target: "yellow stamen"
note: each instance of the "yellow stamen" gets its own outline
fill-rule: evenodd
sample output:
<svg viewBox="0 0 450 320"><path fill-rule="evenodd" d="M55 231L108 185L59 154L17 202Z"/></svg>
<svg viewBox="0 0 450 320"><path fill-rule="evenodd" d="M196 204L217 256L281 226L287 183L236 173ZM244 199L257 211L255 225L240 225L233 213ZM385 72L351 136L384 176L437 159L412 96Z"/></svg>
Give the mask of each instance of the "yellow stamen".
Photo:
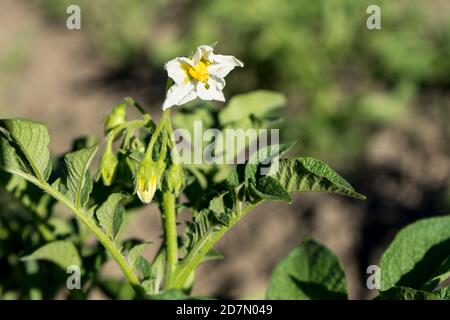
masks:
<svg viewBox="0 0 450 320"><path fill-rule="evenodd" d="M148 180L144 177L140 177L138 180L138 189L137 191L138 195L142 202L147 203L151 202L152 199L156 190L156 178L155 176L151 176Z"/></svg>
<svg viewBox="0 0 450 320"><path fill-rule="evenodd" d="M193 78L201 82L205 83L208 81L209 77L208 71L206 65L203 61L199 61L197 65L193 66L189 66L188 70L188 74Z"/></svg>

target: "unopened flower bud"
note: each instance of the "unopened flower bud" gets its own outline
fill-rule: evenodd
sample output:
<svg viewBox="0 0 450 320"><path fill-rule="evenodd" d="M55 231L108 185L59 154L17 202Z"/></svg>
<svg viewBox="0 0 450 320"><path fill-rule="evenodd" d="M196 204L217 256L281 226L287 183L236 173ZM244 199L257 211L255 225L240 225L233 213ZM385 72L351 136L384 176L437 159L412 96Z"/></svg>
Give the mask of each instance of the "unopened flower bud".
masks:
<svg viewBox="0 0 450 320"><path fill-rule="evenodd" d="M101 174L104 185L109 186L113 181L116 175L118 165L118 161L112 150L110 146L107 146L103 154L100 165Z"/></svg>
<svg viewBox="0 0 450 320"><path fill-rule="evenodd" d="M105 132L107 132L125 123L126 121L126 104L125 102L121 102L111 110L111 111L106 118L104 124L104 128Z"/></svg>
<svg viewBox="0 0 450 320"><path fill-rule="evenodd" d="M174 192L176 196L179 196L179 192L180 192L184 184L184 175L183 171L182 166L181 164L175 164L175 163L171 165L167 171L166 180L167 186L170 192Z"/></svg>
<svg viewBox="0 0 450 320"><path fill-rule="evenodd" d="M136 191L139 198L143 203L150 203L154 196L157 187L159 183L159 174L156 166L152 161L148 161L144 160L139 166L137 171L136 178Z"/></svg>

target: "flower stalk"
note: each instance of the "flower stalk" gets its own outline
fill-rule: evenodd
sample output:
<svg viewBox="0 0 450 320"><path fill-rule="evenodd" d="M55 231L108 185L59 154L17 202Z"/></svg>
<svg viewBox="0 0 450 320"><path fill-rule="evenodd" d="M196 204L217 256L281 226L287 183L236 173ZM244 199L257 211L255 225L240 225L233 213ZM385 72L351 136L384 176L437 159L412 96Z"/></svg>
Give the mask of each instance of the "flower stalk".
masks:
<svg viewBox="0 0 450 320"><path fill-rule="evenodd" d="M166 262L165 279L164 288L174 288L174 283L173 283L177 267L178 259L178 254L177 233L176 222L175 199L175 195L171 191L165 190L162 195L163 200L162 202L163 212L164 228L164 232L166 247Z"/></svg>

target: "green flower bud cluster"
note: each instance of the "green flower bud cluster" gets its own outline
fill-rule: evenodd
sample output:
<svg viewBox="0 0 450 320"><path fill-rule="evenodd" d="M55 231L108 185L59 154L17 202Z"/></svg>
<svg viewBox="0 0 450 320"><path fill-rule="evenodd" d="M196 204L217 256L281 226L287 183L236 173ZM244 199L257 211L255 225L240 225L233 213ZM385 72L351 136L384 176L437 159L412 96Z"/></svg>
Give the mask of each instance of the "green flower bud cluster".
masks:
<svg viewBox="0 0 450 320"><path fill-rule="evenodd" d="M168 137L171 131L170 119L165 115L154 131L142 161L139 166L136 177L135 185L138 196L143 203L149 203L153 199L156 189L161 189L162 187L178 197L184 184L184 178L182 165L174 162L171 158L173 152L167 153L168 148L174 148L173 143ZM153 148L160 133L162 136L162 142L159 146L158 160L153 161Z"/></svg>

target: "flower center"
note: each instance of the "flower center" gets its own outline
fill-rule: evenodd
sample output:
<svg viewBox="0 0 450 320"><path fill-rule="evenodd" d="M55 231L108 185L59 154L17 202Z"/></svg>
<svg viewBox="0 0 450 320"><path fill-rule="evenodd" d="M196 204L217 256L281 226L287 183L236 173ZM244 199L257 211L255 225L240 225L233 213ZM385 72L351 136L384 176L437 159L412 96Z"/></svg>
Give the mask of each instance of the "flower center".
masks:
<svg viewBox="0 0 450 320"><path fill-rule="evenodd" d="M203 61L199 61L197 65L193 66L189 66L188 70L188 74L193 78L201 82L205 83L208 81L209 77L208 71L206 66L204 62Z"/></svg>

